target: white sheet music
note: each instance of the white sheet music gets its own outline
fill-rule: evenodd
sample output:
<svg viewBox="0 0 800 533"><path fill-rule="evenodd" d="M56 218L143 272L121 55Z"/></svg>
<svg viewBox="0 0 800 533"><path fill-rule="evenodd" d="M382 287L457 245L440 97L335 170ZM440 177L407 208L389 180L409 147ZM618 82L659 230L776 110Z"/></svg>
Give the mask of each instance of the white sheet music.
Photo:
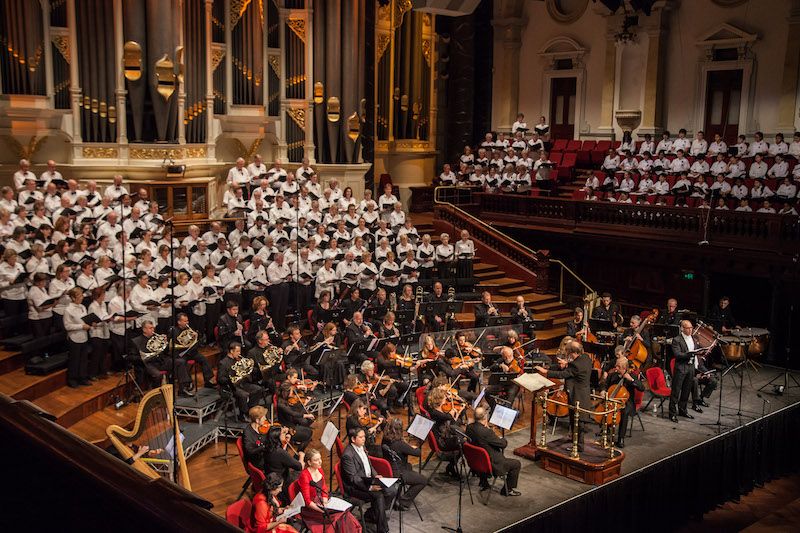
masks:
<svg viewBox="0 0 800 533"><path fill-rule="evenodd" d="M341 512L345 511L352 507L352 504L340 498L336 497L331 497L328 501L324 508L328 510L334 511Z"/></svg>
<svg viewBox="0 0 800 533"><path fill-rule="evenodd" d="M422 440L426 439L430 431L434 425L433 421L421 415L417 414L406 432Z"/></svg>
<svg viewBox="0 0 800 533"><path fill-rule="evenodd" d="M290 504L284 511L284 512L275 519L276 521L284 517L288 519L300 513L302 509L305 505L304 499L302 493L298 492L295 497Z"/></svg>
<svg viewBox="0 0 800 533"><path fill-rule="evenodd" d="M482 387L480 392L474 401L473 400L472 406L473 410L477 408L479 406L485 395L486 389L485 387Z"/></svg>
<svg viewBox="0 0 800 533"><path fill-rule="evenodd" d="M324 447L329 451L331 450L335 442L337 436L339 436L339 430L336 425L329 421L328 421L324 429L320 440Z"/></svg>
<svg viewBox="0 0 800 533"><path fill-rule="evenodd" d="M532 373L530 374L526 373L519 376L513 380L515 383L529 391L533 392L555 385L555 383L538 373Z"/></svg>
<svg viewBox="0 0 800 533"><path fill-rule="evenodd" d="M389 488L395 484L398 480L399 478L380 477L382 478L378 478L378 480L381 484L387 488Z"/></svg>
<svg viewBox="0 0 800 533"><path fill-rule="evenodd" d="M495 405L495 406L490 419L490 423L502 428L506 430L510 430L517 415L517 411L500 405Z"/></svg>

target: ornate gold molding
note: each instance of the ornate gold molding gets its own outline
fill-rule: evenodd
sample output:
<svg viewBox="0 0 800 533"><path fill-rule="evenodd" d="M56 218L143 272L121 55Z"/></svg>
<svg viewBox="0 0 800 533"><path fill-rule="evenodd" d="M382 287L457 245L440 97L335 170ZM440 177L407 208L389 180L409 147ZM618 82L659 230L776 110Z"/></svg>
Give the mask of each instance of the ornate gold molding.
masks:
<svg viewBox="0 0 800 533"><path fill-rule="evenodd" d="M207 146L199 146L197 147L186 147L185 152L186 159L198 159L207 157Z"/></svg>
<svg viewBox="0 0 800 533"><path fill-rule="evenodd" d="M69 39L67 35L63 35L53 34L51 38L54 45L67 63L69 64L71 60L70 48Z"/></svg>
<svg viewBox="0 0 800 533"><path fill-rule="evenodd" d="M384 6L378 6L378 20L391 23L392 15L392 9L394 9L394 22L393 27L396 29L402 25L404 15L413 8L412 0L392 0L390 3Z"/></svg>
<svg viewBox="0 0 800 533"><path fill-rule="evenodd" d="M230 23L232 28L236 26L250 4L251 0L230 0Z"/></svg>
<svg viewBox="0 0 800 533"><path fill-rule="evenodd" d="M226 52L224 47L212 47L211 54L211 63L212 73L216 70L219 65L224 57Z"/></svg>
<svg viewBox="0 0 800 533"><path fill-rule="evenodd" d="M173 149L173 148L168 149L160 148L130 148L129 155L129 159L166 159L164 158L180 159L184 159L184 149L182 148Z"/></svg>
<svg viewBox="0 0 800 533"><path fill-rule="evenodd" d="M304 43L306 42L306 38L305 21L303 18L288 18L287 23L288 27L293 31L300 40Z"/></svg>
<svg viewBox="0 0 800 533"><path fill-rule="evenodd" d="M287 108L287 113L292 120L302 129L305 129L305 119L306 117L305 110L300 108Z"/></svg>
<svg viewBox="0 0 800 533"><path fill-rule="evenodd" d="M268 62L275 75L280 78L280 55L268 55Z"/></svg>
<svg viewBox="0 0 800 533"><path fill-rule="evenodd" d="M118 158L118 149L109 147L83 147L82 152L83 157L89 159L111 159Z"/></svg>
<svg viewBox="0 0 800 533"><path fill-rule="evenodd" d="M389 34L380 33L382 34L378 34L377 41L377 59L379 62L386 51L389 45L391 39Z"/></svg>
<svg viewBox="0 0 800 533"><path fill-rule="evenodd" d="M431 45L431 41L426 39L422 41L422 50L424 58L428 67L432 66L431 65L431 56L432 50Z"/></svg>
<svg viewBox="0 0 800 533"><path fill-rule="evenodd" d="M47 137L42 137L32 136L26 145L24 145L11 135L3 135L2 138L5 139L15 152L18 159L31 159L33 155L37 152L41 144L45 139Z"/></svg>

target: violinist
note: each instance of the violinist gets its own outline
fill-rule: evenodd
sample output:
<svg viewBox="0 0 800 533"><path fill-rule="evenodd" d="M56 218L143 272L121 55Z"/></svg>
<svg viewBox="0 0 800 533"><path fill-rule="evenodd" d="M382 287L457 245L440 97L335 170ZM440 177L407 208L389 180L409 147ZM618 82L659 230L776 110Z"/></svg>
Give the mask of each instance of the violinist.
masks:
<svg viewBox="0 0 800 533"><path fill-rule="evenodd" d="M288 368L286 372L286 380L294 389L297 392L301 395L307 395L314 390L321 383L307 379L300 379L303 378L295 368Z"/></svg>
<svg viewBox="0 0 800 533"><path fill-rule="evenodd" d="M382 320L379 327L379 334L380 338L400 337L399 329L395 326L395 314L391 311L387 311Z"/></svg>
<svg viewBox="0 0 800 533"><path fill-rule="evenodd" d="M277 406L278 420L282 425L293 429L295 433L292 439L298 450L304 450L311 439L313 431L310 426L312 425L315 419L314 415L308 412L295 390L289 382L283 382L278 390Z"/></svg>
<svg viewBox="0 0 800 533"><path fill-rule="evenodd" d="M356 344L360 343L368 345L375 337L371 327L364 322L362 312L356 311L353 315L352 320L346 329L347 345L351 347ZM358 364L371 358L375 358L377 354L372 350L353 350L351 349L349 353L352 362Z"/></svg>
<svg viewBox="0 0 800 533"><path fill-rule="evenodd" d="M467 336L463 333L458 333L456 337L456 350L448 349L446 352L446 357L449 362L449 371L445 364L444 372L451 380L454 376L459 375L469 380L468 391L472 392L476 391L480 382L480 374L477 368L482 356L481 350L465 340Z"/></svg>
<svg viewBox="0 0 800 533"><path fill-rule="evenodd" d="M408 461L409 456L421 458L421 448L410 444L404 438L403 424L401 418L390 418L385 423L381 448L385 459L391 464L393 474L401 478L405 486L405 491L398 497L398 504L404 511L409 509L417 495L427 486L427 479L415 470Z"/></svg>
<svg viewBox="0 0 800 533"><path fill-rule="evenodd" d="M242 435L242 443L246 460L260 470L264 471L264 455L266 451L266 433L270 427L266 417L267 411L265 407L258 405L251 408L248 413L250 423L244 428Z"/></svg>
<svg viewBox="0 0 800 533"><path fill-rule="evenodd" d="M395 379L398 384L398 388L405 388L405 376L409 375L411 370L418 367L420 361L414 361L412 357L397 353L396 345L389 342L383 348L380 352L376 360L378 371Z"/></svg>
<svg viewBox="0 0 800 533"><path fill-rule="evenodd" d="M361 373L360 380L370 386L376 398L372 400L381 412L387 413L392 406L395 406L398 396L398 391L395 385L395 380L387 376L379 376L376 372L374 363L368 360L364 360L361 365Z"/></svg>
<svg viewBox="0 0 800 533"><path fill-rule="evenodd" d="M496 346L492 348L493 352L500 353L503 347L508 347L513 350L515 359L524 359L525 355L522 345L519 340L519 336L515 330L512 329L507 331L507 339L505 343Z"/></svg>
<svg viewBox="0 0 800 533"><path fill-rule="evenodd" d="M318 376L319 373L317 369L308 362L308 348L306 344L302 339L302 334L299 327L295 326L291 326L287 329L288 339L283 343L284 359L285 363L296 369L302 369L305 374L314 377Z"/></svg>
<svg viewBox="0 0 800 533"><path fill-rule="evenodd" d="M352 430L363 429L366 434L366 446L370 456L382 457L381 447L376 444L376 436L384 421L384 417L371 411L368 404L364 400L359 398L353 402L346 420L346 430L349 435Z"/></svg>
<svg viewBox="0 0 800 533"><path fill-rule="evenodd" d="M566 335L575 338L579 332L583 329L584 323L584 315L583 308L579 307L574 308L573 318L566 325Z"/></svg>
<svg viewBox="0 0 800 533"><path fill-rule="evenodd" d="M524 361L521 361L516 355L514 349L508 346L503 346L500 351L500 358L490 367L491 373L500 373L521 375L524 371ZM510 379L502 384L487 386L486 390L488 403L493 407L496 402L496 396L501 393L504 393L506 401L513 405L519 392L519 386Z"/></svg>
<svg viewBox="0 0 800 533"><path fill-rule="evenodd" d="M434 338L430 335L425 335L423 342L423 347L420 353L420 364L418 368L418 379L422 384L425 379L432 380L435 376L436 372L440 369L440 363L442 352L436 345Z"/></svg>
<svg viewBox="0 0 800 533"><path fill-rule="evenodd" d="M265 472L280 474L286 488L298 477L303 465L305 455L303 451L296 451L291 444L291 430L285 426L271 425L268 430L266 437L265 450L263 463ZM283 494L288 496L288 489ZM287 496L284 501L290 500Z"/></svg>
<svg viewBox="0 0 800 533"><path fill-rule="evenodd" d="M438 388L431 390L427 402L430 408L428 410L434 425L432 431L437 443L444 454L442 458L448 461L445 472L452 477L456 479L460 478L456 465L461 439L459 435L453 428L463 432L463 428L459 424L451 412L445 412L443 407L446 403L447 398L445 392Z"/></svg>
<svg viewBox="0 0 800 533"><path fill-rule="evenodd" d="M602 384L609 393L610 398L614 396L615 390L621 381L628 394L621 416L616 441L616 447L621 448L625 447L624 438L627 430L629 418L635 413L635 400L634 395L636 390L642 392L646 389L637 376L633 375L629 369L629 363L624 354L618 354L616 361L615 367L603 375Z"/></svg>
<svg viewBox="0 0 800 533"><path fill-rule="evenodd" d="M431 407L428 401L431 392L437 389L442 391L445 395L445 403L443 407L446 412L450 412L455 419L461 419L465 414L466 406L473 401L478 396L474 393L457 389L457 382L451 383L445 376L439 375L431 382L426 389L425 406L429 411Z"/></svg>

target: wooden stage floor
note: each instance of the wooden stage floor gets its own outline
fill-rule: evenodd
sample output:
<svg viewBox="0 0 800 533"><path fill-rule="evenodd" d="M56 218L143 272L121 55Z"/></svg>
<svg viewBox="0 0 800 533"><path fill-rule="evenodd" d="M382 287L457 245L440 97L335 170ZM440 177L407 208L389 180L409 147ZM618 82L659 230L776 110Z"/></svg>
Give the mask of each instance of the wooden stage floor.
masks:
<svg viewBox="0 0 800 533"><path fill-rule="evenodd" d="M536 463L518 457L523 462L519 483L520 497L502 497L495 489L487 506L479 502L476 477L471 480L474 503L470 502L469 493L464 489L462 527L465 532L486 532L501 529L592 489L592 487L545 471ZM626 438L625 459L621 469L623 477L688 448L710 439L718 434L716 427L702 426L717 421L718 393L714 393L702 415L694 412L695 420L682 419L676 424L651 412L640 414L646 431L635 421L632 437ZM790 388L781 396L774 396L770 385L757 397L758 388L782 373L778 368L765 367L744 377L741 416L737 416L739 393L739 379L724 378L722 424L731 427L745 424L788 405L800 402L800 389ZM214 512L224 516L225 509L239 494L245 475L238 456L230 457L228 465L221 459L211 458L224 450L221 440L191 457L188 464L194 493L214 503ZM459 485L437 473L416 500L425 521L421 521L414 510L403 513L403 531L420 533L440 530L440 526L455 527ZM506 434L510 450L527 442L529 437L529 404L512 431ZM566 435L566 421L559 421L554 435L548 434L548 440ZM396 511L389 520L392 531L399 530ZM316 426L314 442L318 445L321 428ZM429 475L435 463L433 458L424 472ZM234 441L229 441L229 453L236 453ZM324 469L328 472L328 455L324 453ZM427 455L428 448L424 445L422 454ZM800 372L794 376L800 381ZM485 502L485 492L480 499Z"/></svg>

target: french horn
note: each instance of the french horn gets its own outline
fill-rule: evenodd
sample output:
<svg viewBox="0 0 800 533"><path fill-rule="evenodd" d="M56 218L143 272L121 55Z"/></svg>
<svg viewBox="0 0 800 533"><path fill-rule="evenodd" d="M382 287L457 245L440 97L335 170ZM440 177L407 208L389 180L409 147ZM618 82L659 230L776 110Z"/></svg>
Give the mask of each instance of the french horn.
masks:
<svg viewBox="0 0 800 533"><path fill-rule="evenodd" d="M160 334L155 334L146 341L146 351L140 351L140 355L143 362L148 362L149 360L159 356L167 348L168 344L166 335Z"/></svg>
<svg viewBox="0 0 800 533"><path fill-rule="evenodd" d="M230 379L233 384L236 385L252 373L255 364L254 360L247 357L242 357L237 362L232 365Z"/></svg>
<svg viewBox="0 0 800 533"><path fill-rule="evenodd" d="M259 368L262 373L269 371L273 367L281 363L284 355L283 349L273 345L268 345L265 349L262 355L264 362L258 364Z"/></svg>

